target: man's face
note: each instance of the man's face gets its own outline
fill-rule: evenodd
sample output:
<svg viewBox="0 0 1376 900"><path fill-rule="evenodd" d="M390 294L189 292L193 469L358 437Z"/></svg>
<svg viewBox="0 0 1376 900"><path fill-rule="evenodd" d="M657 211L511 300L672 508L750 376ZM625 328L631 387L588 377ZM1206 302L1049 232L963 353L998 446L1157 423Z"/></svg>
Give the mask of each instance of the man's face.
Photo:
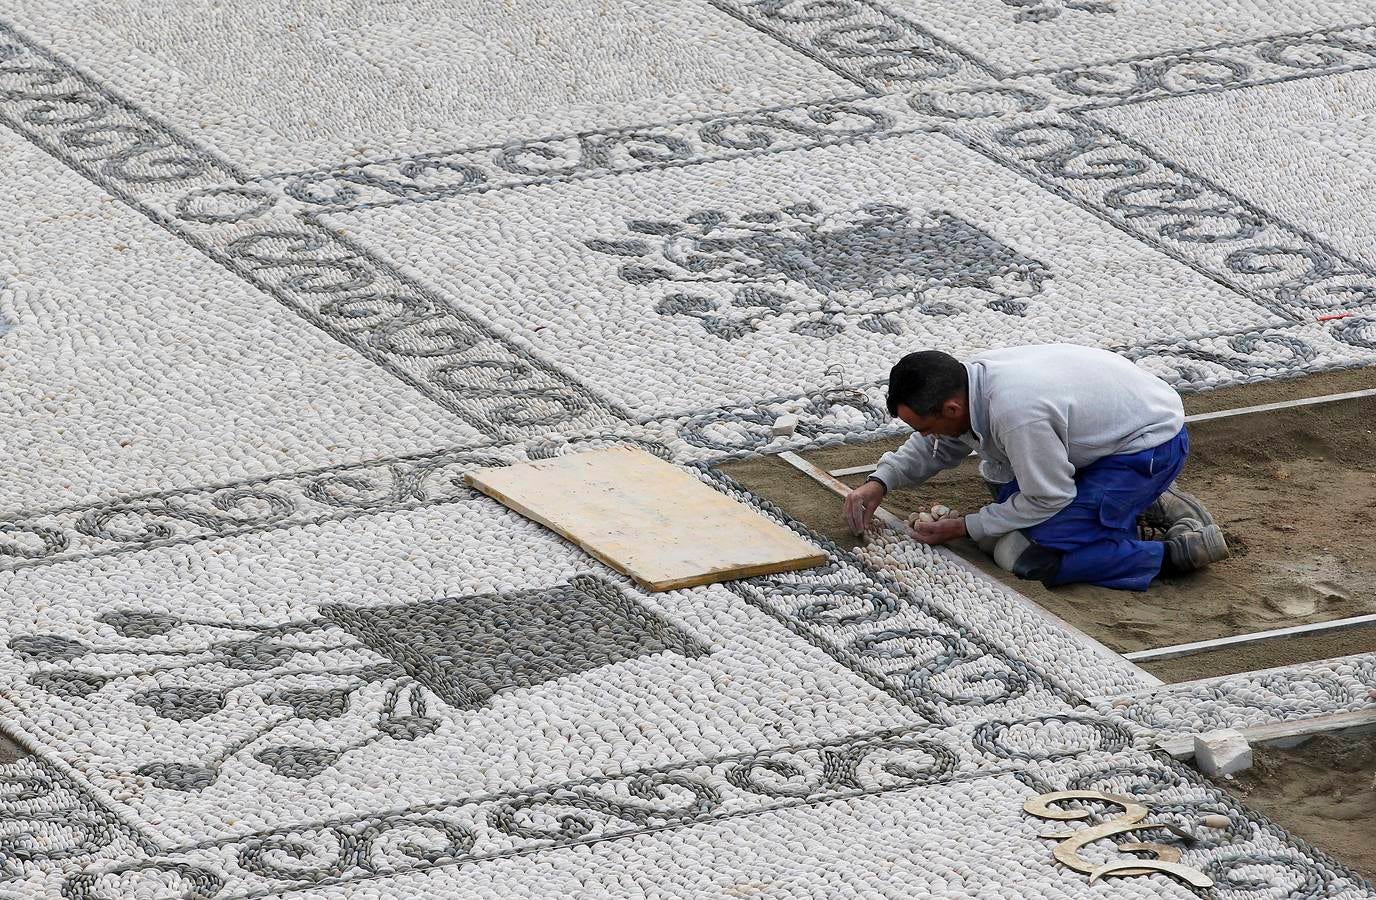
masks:
<svg viewBox="0 0 1376 900"><path fill-rule="evenodd" d="M920 416L907 406L900 403L897 408L897 414L900 419L915 431L927 437L936 436L959 437L966 429L964 414L964 406L958 400L952 399L947 401L937 413L932 415Z"/></svg>

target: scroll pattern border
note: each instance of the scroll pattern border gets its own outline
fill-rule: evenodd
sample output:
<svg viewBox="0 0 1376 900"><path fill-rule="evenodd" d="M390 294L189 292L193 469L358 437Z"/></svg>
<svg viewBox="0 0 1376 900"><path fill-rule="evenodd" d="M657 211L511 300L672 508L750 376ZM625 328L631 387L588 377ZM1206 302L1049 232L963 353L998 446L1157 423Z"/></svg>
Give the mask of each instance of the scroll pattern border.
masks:
<svg viewBox="0 0 1376 900"><path fill-rule="evenodd" d="M57 509L19 513L0 521L0 572L314 524L475 499L480 495L463 482L463 475L478 468L507 465L551 456L573 447L590 449L611 444L636 446L669 460L670 452L658 443L614 435L589 435L562 442L545 441L474 449L456 448L198 488L164 491Z"/></svg>
<svg viewBox="0 0 1376 900"><path fill-rule="evenodd" d="M517 438L553 424L572 429L613 426L631 417L558 370L500 337L487 323L459 311L440 297L321 222L312 213L264 186L246 184L244 175L0 21L0 122L241 278L270 295L306 321L411 386L489 438Z"/></svg>
<svg viewBox="0 0 1376 900"><path fill-rule="evenodd" d="M54 767L39 758L31 756L0 765L0 897L13 885L22 884L37 873L104 863L115 857L130 856L141 858L155 850L154 845L130 829Z"/></svg>
<svg viewBox="0 0 1376 900"><path fill-rule="evenodd" d="M100 888L116 880L125 891L141 877L176 884L198 900L263 897L294 888L340 884L508 857L548 849L601 842L780 809L1017 772L1052 759L1106 759L1132 746L1131 733L1098 717L1054 715L949 728L878 732L814 745L790 747L486 797L457 800L381 814L277 829L242 837L185 846L153 858L95 864L66 878L65 893L76 900L114 900ZM1019 748L1046 727L1060 729L1053 753L1032 756Z"/></svg>
<svg viewBox="0 0 1376 900"><path fill-rule="evenodd" d="M1034 792L1095 789L1145 798L1157 819L1194 834L1184 852L1223 887L1250 893L1266 885L1291 898L1376 895L1362 877L1174 761L1132 750L1113 726L1082 718L1084 743L1049 765L1000 752L995 738L1012 727L1054 724L1054 718L1018 723L998 722L981 735L968 732L885 732L807 747L785 748L678 767L347 820L311 824L182 848L160 856L115 863L96 863L65 877L64 896L79 900L112 900L111 882L126 890L142 881L181 888L184 900L247 900L297 888L318 888L466 865L564 847L592 844L781 809L1007 776ZM1198 820L1211 814L1227 823L1201 832ZM1092 809L1090 824L1102 813Z"/></svg>
<svg viewBox="0 0 1376 900"><path fill-rule="evenodd" d="M463 194L695 164L760 153L776 153L892 134L914 128L938 129L955 120L1053 107L1073 112L1146 102L1203 92L1243 89L1299 78L1327 77L1376 67L1376 25L1356 25L1271 37L1243 43L1176 51L1121 62L1020 75L976 83L933 81L882 94L835 98L661 124L548 136L477 147L262 176L254 182L281 186L286 195L317 211L344 211L446 199Z"/></svg>

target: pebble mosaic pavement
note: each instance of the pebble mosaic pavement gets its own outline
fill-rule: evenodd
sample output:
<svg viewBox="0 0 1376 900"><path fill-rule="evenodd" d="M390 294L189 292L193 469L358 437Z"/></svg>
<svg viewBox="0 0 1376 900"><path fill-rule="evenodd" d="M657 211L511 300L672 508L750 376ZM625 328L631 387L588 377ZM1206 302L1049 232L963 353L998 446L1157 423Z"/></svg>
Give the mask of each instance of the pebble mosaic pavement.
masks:
<svg viewBox="0 0 1376 900"><path fill-rule="evenodd" d="M1186 391L1376 363L1376 15L1367 0L1168 2L1164 0L432 0L203 3L11 0L0 13L0 358L9 397L0 418L10 477L0 480L0 719L29 754L0 768L0 898L975 897L1188 897L1192 889L1161 875L1097 882L1057 865L1022 802L1044 790L1098 788L1145 797L1158 821L1191 825L1210 812L1229 819L1183 851L1226 899L1376 897L1368 883L1150 747L1162 737L1361 708L1376 683L1376 658L1355 657L1170 689L1031 614L998 586L918 546L884 535L853 554L827 544L713 468L728 458L889 436L881 381L894 357L926 345L963 353L1024 342L1073 341L1114 349ZM822 569L653 595L462 484L466 470L612 444L643 446L818 542L831 556ZM784 411L801 416L796 437L773 440L768 425Z"/></svg>

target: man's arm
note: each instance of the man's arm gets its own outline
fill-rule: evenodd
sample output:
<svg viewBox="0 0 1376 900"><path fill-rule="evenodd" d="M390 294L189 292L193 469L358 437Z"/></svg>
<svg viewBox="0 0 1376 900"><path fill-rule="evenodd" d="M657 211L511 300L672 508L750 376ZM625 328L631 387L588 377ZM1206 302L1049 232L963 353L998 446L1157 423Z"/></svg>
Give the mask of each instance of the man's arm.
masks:
<svg viewBox="0 0 1376 900"><path fill-rule="evenodd" d="M957 465L968 456L970 448L962 441L950 438L940 441L935 453L929 439L915 433L898 450L882 455L875 472L865 483L848 494L843 507L843 513L853 533L861 534L868 528L874 513L889 490L925 481L937 472Z"/></svg>
<svg viewBox="0 0 1376 900"><path fill-rule="evenodd" d="M1012 465L1020 490L1004 502L985 506L977 512L965 517L965 528L971 538L978 541L986 537L994 537L1044 522L1073 501L1077 491L1074 479L1075 469L1068 459L1068 449L1048 422L1033 422L1014 429L1001 436L1000 442Z"/></svg>
<svg viewBox="0 0 1376 900"><path fill-rule="evenodd" d="M879 460L872 478L879 481L889 491L904 487L923 483L939 472L959 465L970 454L970 447L962 441L954 438L940 438L935 455L932 448L932 440L920 434L915 433L896 450L883 454Z"/></svg>

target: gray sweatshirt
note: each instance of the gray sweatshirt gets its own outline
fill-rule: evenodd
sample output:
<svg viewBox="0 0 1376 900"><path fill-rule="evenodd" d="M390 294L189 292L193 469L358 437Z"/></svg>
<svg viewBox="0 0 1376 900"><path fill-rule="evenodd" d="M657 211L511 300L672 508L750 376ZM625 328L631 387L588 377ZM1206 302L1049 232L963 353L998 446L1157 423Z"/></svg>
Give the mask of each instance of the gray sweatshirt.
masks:
<svg viewBox="0 0 1376 900"><path fill-rule="evenodd" d="M1167 442L1184 427L1182 400L1169 385L1112 352L1074 345L1055 344L1017 347L983 352L968 361L970 430L958 439L942 438L934 455L931 440L916 433L902 447L881 457L874 476L890 490L924 482L938 472L959 465L973 448L981 458L980 474L991 482L1004 483L1016 478L1020 490L1004 502L988 505L964 518L968 534L976 541L1042 523L1075 499L1075 471L1109 455L1138 452Z"/></svg>

